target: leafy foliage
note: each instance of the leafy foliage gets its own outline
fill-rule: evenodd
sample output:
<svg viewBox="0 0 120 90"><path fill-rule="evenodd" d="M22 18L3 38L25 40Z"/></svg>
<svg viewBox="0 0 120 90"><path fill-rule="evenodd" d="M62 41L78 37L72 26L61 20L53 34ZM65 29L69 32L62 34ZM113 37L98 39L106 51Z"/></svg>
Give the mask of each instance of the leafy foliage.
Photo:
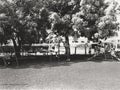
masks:
<svg viewBox="0 0 120 90"><path fill-rule="evenodd" d="M98 26L98 30L100 33L100 37L102 38L106 38L110 36L114 36L116 33L119 23L117 22L116 11L117 2L113 1L115 2L110 3L109 7L105 9L105 15L101 17L100 18L97 25Z"/></svg>
<svg viewBox="0 0 120 90"><path fill-rule="evenodd" d="M72 19L73 25L74 23L73 28L76 28L81 34L83 36L87 37L88 39L92 39L91 38L94 34L98 32L98 21L99 21L101 17L105 16L105 10L108 6L108 4L103 1L105 0L81 0L80 5L79 11L74 14L73 13Z"/></svg>

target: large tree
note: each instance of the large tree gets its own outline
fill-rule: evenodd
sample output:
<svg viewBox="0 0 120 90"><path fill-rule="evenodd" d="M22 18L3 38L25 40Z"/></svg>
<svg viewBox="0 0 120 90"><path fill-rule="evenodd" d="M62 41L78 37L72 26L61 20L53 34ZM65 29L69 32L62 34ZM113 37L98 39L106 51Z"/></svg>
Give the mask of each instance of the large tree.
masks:
<svg viewBox="0 0 120 90"><path fill-rule="evenodd" d="M115 15L113 15L114 13L108 15L106 12L108 11L106 11L109 6L109 3L106 3L105 0L81 0L80 4L79 4L80 6L78 7L80 7L78 12L74 14L73 13L72 21L74 25L73 24L73 28L77 29L81 34L83 36L87 37L88 39L92 39L92 37L94 34L99 32L100 30L102 34L104 30L105 32L106 30L105 34L107 35L104 36L108 36L108 33L106 32L109 32L109 36L111 31L111 33L116 29L116 25L115 21L114 23L115 19L113 21L113 18L115 18ZM110 23L109 24L108 26L106 22ZM101 22L103 26L104 25L103 27L99 25L101 25ZM106 20L109 20L105 22L104 22L106 18ZM101 37L103 37L102 35Z"/></svg>
<svg viewBox="0 0 120 90"><path fill-rule="evenodd" d="M113 36L117 34L116 32L118 29L119 24L117 20L117 15L116 17L117 13L117 9L119 8L116 8L120 5L115 1L111 2L109 2L108 5L109 5L105 10L105 15L99 18L97 25L98 27L98 31L100 35L101 38L105 38L105 39L111 36Z"/></svg>
<svg viewBox="0 0 120 90"><path fill-rule="evenodd" d="M4 36L13 41L14 46L16 53L17 56L20 56L20 52L22 47L22 45L27 44L38 43L41 35L41 37L45 38L46 32L47 27L50 26L47 18L49 15L46 9L44 9L42 4L40 4L40 1L36 0L13 0L13 2L9 2L7 1L2 5L0 9L0 13L5 15L8 18L2 20L1 26L4 32Z"/></svg>
<svg viewBox="0 0 120 90"><path fill-rule="evenodd" d="M71 20L72 18L72 14L78 11L79 5L77 4L81 1L79 0L74 0L76 1L70 0L56 0L52 1L54 0L49 0L47 5L45 6L47 7L50 12L51 10L51 14L50 18L52 19L52 31L56 34L60 36L63 36L65 39L65 49L67 57L67 60L70 60L70 48L69 41L69 37L73 32L72 24Z"/></svg>
<svg viewBox="0 0 120 90"><path fill-rule="evenodd" d="M25 6L29 3L25 2L23 4L23 1L21 0L21 2L18 1L10 3L11 2L6 1L0 10L0 13L6 14L4 15L8 18L6 20L2 20L6 22L1 23L1 25L2 29L3 27L4 32L4 36L7 37L7 38L12 40L14 45L15 51L17 56L20 56L20 51L23 43L27 41L28 41L26 37L28 36L28 32L29 33L32 35L31 31L30 33L29 31L30 27L27 27L27 25L28 23L26 18L27 14L28 13L29 13L27 9L29 7ZM33 36L28 37L30 38ZM21 6L24 5L23 7Z"/></svg>

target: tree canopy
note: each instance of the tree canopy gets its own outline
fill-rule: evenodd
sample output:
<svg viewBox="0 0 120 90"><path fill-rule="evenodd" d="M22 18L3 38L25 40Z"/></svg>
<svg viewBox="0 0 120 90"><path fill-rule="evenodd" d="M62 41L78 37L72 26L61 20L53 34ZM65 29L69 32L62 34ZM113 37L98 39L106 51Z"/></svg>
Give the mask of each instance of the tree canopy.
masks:
<svg viewBox="0 0 120 90"><path fill-rule="evenodd" d="M74 25L72 26L75 28L79 31L80 31L82 36L86 36L88 39L92 39L90 38L96 33L97 33L101 32L101 34L100 34L102 38L109 36L111 36L114 31L115 29L116 31L117 26L115 18L116 18L115 13L115 8L116 4L115 3L117 2L114 2L112 7L111 10L109 9L111 6L111 2L110 4L105 2L105 0L81 0L80 5L79 11L74 14L73 15L72 21ZM105 35L102 34L103 33L105 33ZM107 28L106 31L105 28ZM106 32L104 32L105 29ZM109 26L108 24L109 22ZM106 26L107 24L107 27Z"/></svg>

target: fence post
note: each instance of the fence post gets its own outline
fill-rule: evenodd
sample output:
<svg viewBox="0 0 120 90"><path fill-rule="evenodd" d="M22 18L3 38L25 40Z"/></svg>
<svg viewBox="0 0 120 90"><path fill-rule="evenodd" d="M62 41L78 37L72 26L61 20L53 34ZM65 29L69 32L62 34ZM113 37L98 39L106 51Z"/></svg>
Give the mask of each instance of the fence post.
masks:
<svg viewBox="0 0 120 90"><path fill-rule="evenodd" d="M86 44L84 46L85 50L85 54L86 56L87 52Z"/></svg>
<svg viewBox="0 0 120 90"><path fill-rule="evenodd" d="M76 54L77 47L75 45L75 56Z"/></svg>

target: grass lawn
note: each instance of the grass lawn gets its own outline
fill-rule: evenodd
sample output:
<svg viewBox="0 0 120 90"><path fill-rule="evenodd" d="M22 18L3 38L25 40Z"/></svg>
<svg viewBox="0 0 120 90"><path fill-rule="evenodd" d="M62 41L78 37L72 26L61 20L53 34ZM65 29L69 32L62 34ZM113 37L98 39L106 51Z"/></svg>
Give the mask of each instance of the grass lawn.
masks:
<svg viewBox="0 0 120 90"><path fill-rule="evenodd" d="M115 61L103 61L99 62L89 61L83 61L69 62L65 62L61 61L63 62L43 62L39 63L35 62L31 63L27 63L24 65L19 66L19 68L12 67L8 67L6 68L0 67L0 90L120 90L120 63Z"/></svg>

